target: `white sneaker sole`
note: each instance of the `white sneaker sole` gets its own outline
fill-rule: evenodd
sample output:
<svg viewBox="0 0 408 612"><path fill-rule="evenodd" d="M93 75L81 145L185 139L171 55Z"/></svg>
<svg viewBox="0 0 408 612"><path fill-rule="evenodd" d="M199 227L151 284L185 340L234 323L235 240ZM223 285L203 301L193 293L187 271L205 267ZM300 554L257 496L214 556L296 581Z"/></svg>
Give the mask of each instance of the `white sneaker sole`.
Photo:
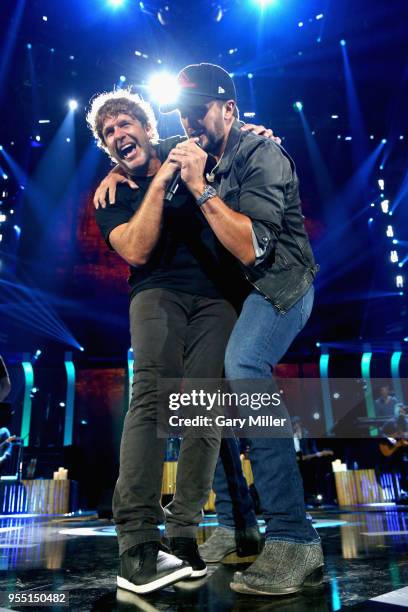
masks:
<svg viewBox="0 0 408 612"><path fill-rule="evenodd" d="M201 570L193 570L190 576L188 577L191 579L198 578L202 577L206 575L208 570L207 567Z"/></svg>
<svg viewBox="0 0 408 612"><path fill-rule="evenodd" d="M117 576L117 587L139 594L146 594L173 584L178 581L191 576L192 574L192 568L188 566L180 569L171 574L162 577L147 584L137 585L127 580L120 576Z"/></svg>

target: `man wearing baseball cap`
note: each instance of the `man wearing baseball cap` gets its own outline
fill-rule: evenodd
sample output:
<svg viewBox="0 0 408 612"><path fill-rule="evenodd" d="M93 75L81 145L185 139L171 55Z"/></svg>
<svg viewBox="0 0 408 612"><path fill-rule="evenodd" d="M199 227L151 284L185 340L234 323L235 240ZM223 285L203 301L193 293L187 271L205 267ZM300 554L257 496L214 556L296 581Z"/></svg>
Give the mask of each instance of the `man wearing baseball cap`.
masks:
<svg viewBox="0 0 408 612"><path fill-rule="evenodd" d="M318 271L304 226L295 165L285 150L272 141L240 130L234 84L227 72L219 66L211 64L188 65L178 75L180 95L176 103L161 108L162 112L178 111L189 140L178 144L169 154L168 161L179 165L181 179L194 197L198 206L218 239L238 260L253 289L245 302L228 344L225 362L226 375L231 380L247 379L270 380L272 371L308 320L313 304L313 279ZM243 572L236 573L231 586L233 590L250 594L277 595L293 593L307 586L321 584L323 574L323 557L320 539L306 516L302 486L292 439L265 437L251 440L251 461L255 482L266 524L266 546L253 565ZM214 155L218 163L210 173L205 173L207 153Z"/></svg>

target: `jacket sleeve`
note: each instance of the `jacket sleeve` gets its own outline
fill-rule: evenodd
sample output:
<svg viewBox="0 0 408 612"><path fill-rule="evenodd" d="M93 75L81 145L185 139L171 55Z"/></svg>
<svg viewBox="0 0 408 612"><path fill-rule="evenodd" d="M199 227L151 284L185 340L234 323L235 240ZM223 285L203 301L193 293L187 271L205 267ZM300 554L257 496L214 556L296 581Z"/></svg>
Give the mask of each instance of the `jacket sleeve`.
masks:
<svg viewBox="0 0 408 612"><path fill-rule="evenodd" d="M241 187L239 199L239 211L250 218L252 223L255 253L257 257L255 266L266 259L275 246L281 231L284 212L285 194L285 186L292 176L291 164L275 143L264 140L248 156L244 164L241 180Z"/></svg>

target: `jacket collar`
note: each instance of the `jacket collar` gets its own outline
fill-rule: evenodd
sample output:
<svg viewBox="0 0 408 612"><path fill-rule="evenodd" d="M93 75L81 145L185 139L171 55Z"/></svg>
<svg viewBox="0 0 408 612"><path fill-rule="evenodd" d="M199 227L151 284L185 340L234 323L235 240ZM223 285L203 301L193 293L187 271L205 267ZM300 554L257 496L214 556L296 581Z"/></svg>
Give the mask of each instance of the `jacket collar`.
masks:
<svg viewBox="0 0 408 612"><path fill-rule="evenodd" d="M232 125L225 149L216 174L222 174L228 172L230 169L235 156L242 138L243 133L240 129L242 124L236 119Z"/></svg>

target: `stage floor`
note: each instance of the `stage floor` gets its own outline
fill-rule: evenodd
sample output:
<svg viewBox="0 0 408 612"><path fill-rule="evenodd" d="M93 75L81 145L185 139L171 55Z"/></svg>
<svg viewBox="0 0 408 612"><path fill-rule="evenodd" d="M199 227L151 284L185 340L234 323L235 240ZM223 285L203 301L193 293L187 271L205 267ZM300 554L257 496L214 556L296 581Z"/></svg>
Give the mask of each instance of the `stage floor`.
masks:
<svg viewBox="0 0 408 612"><path fill-rule="evenodd" d="M70 609L78 611L103 610L206 610L214 612L222 611L281 610L286 612L333 611L356 606L357 610L389 610L395 612L403 605L408 608L408 588L398 592L408 585L408 508L389 506L371 506L339 511L327 509L311 511L322 540L326 561L324 587L314 592L281 598L253 597L235 594L228 587L234 571L240 567L230 562L222 565L209 565L209 576L201 582L184 583L150 595L142 599L124 591L117 597L115 585L117 558L117 548L113 525L108 520L91 520L87 517L68 520L52 517L0 517L0 589L2 596L0 610L8 609L4 593L22 592L29 593L69 591ZM205 517L199 533L200 542L207 538L216 525L215 515ZM16 605L13 610L46 609L42 607L29 608ZM372 599L387 593L379 602ZM48 609L68 609L54 606Z"/></svg>

